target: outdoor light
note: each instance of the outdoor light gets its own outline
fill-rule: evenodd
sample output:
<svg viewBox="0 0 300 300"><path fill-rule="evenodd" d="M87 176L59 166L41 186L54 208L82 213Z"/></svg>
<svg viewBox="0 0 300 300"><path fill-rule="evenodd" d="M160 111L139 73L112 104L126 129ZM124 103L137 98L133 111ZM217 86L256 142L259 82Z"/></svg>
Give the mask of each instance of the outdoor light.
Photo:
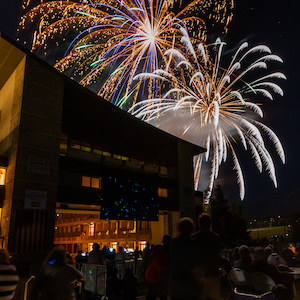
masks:
<svg viewBox="0 0 300 300"><path fill-rule="evenodd" d="M1 186L5 185L6 168L4 167L0 167L0 185L3 185Z"/></svg>

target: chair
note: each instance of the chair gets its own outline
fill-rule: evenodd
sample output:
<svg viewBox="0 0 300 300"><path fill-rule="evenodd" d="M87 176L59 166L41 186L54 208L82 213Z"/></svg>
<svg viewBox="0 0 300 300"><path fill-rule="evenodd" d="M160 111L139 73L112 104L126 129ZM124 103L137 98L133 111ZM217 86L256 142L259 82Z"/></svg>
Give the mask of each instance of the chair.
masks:
<svg viewBox="0 0 300 300"><path fill-rule="evenodd" d="M248 293L236 291L238 290L236 288L234 291L236 299L237 300L250 300L254 299L271 300L276 300L276 299L272 293L273 292L269 292L271 291L265 293L259 294Z"/></svg>
<svg viewBox="0 0 300 300"><path fill-rule="evenodd" d="M252 287L254 291L261 293L265 293L271 291L276 284L275 283L271 277L270 277L266 274L259 272L255 272L250 275L250 282Z"/></svg>
<svg viewBox="0 0 300 300"><path fill-rule="evenodd" d="M277 269L279 265L287 265L287 263L283 257L276 253L273 253L269 255L267 259L267 263L270 264L274 265Z"/></svg>
<svg viewBox="0 0 300 300"><path fill-rule="evenodd" d="M238 291L239 290L243 290L243 291L247 290L247 291L251 289L250 286L251 286L250 281L250 274L247 272L243 270L236 268L235 268L229 272L229 278L235 289L236 287Z"/></svg>

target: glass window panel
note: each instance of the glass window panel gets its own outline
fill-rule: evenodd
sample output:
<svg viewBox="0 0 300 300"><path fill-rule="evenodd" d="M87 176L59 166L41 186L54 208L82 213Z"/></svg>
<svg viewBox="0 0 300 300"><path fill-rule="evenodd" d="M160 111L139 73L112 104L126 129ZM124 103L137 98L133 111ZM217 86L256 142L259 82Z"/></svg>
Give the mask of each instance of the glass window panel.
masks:
<svg viewBox="0 0 300 300"><path fill-rule="evenodd" d="M93 151L93 153L100 155L104 154L103 153L103 151L99 149L94 148Z"/></svg>
<svg viewBox="0 0 300 300"><path fill-rule="evenodd" d="M111 153L106 151L103 151L102 155L105 156L111 157Z"/></svg>
<svg viewBox="0 0 300 300"><path fill-rule="evenodd" d="M70 146L71 148L80 150L80 142L72 140L71 139Z"/></svg>
<svg viewBox="0 0 300 300"><path fill-rule="evenodd" d="M91 185L91 178L87 176L82 176L82 186L86 187L90 187Z"/></svg>
<svg viewBox="0 0 300 300"><path fill-rule="evenodd" d="M91 186L92 188L96 188L99 189L100 187L100 179L98 178L91 178Z"/></svg>
<svg viewBox="0 0 300 300"><path fill-rule="evenodd" d="M165 188L158 188L158 196L161 197L167 198L168 196L168 190Z"/></svg>

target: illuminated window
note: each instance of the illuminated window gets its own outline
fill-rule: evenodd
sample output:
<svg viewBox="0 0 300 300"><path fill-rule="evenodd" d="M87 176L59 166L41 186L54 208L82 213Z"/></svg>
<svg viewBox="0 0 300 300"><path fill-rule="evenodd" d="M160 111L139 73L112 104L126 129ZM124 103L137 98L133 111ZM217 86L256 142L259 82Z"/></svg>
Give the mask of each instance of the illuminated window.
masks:
<svg viewBox="0 0 300 300"><path fill-rule="evenodd" d="M95 148L93 148L93 153L100 155L104 154L103 153L103 151L99 149Z"/></svg>
<svg viewBox="0 0 300 300"><path fill-rule="evenodd" d="M91 178L91 187L94 188L98 188L99 190L100 186L100 178Z"/></svg>
<svg viewBox="0 0 300 300"><path fill-rule="evenodd" d="M91 178L86 176L82 176L82 186L86 187L90 187L91 185Z"/></svg>
<svg viewBox="0 0 300 300"><path fill-rule="evenodd" d="M168 175L168 171L167 167L161 166L160 169L160 175L167 176Z"/></svg>
<svg viewBox="0 0 300 300"><path fill-rule="evenodd" d="M100 189L101 187L101 178L96 177L82 176L82 186L87 187L95 188Z"/></svg>
<svg viewBox="0 0 300 300"><path fill-rule="evenodd" d="M80 149L87 152L91 152L91 148L90 144L82 144Z"/></svg>
<svg viewBox="0 0 300 300"><path fill-rule="evenodd" d="M80 142L73 140L71 140L70 145L71 148L80 150Z"/></svg>
<svg viewBox="0 0 300 300"><path fill-rule="evenodd" d="M168 190L165 188L158 188L158 196L160 197L167 198L168 196Z"/></svg>
<svg viewBox="0 0 300 300"><path fill-rule="evenodd" d="M113 154L113 158L115 158L121 160L121 155L119 155Z"/></svg>
<svg viewBox="0 0 300 300"><path fill-rule="evenodd" d="M117 242L112 242L111 244L111 248L113 248L116 252L117 250Z"/></svg>
<svg viewBox="0 0 300 300"><path fill-rule="evenodd" d="M111 157L111 153L106 151L103 151L102 155L104 156Z"/></svg>
<svg viewBox="0 0 300 300"><path fill-rule="evenodd" d="M144 164L144 161L143 161L136 159L131 159L131 162L138 164Z"/></svg>
<svg viewBox="0 0 300 300"><path fill-rule="evenodd" d="M120 158L125 161L129 161L129 157L123 156Z"/></svg>
<svg viewBox="0 0 300 300"><path fill-rule="evenodd" d="M143 251L146 247L146 243L148 242L144 241L140 241L142 242L139 242L139 247L140 251Z"/></svg>
<svg viewBox="0 0 300 300"><path fill-rule="evenodd" d="M89 236L94 236L95 230L95 225L93 222L90 226L89 224Z"/></svg>
<svg viewBox="0 0 300 300"><path fill-rule="evenodd" d="M67 142L65 141L61 141L60 144L60 151L64 153L68 152L67 151Z"/></svg>
<svg viewBox="0 0 300 300"><path fill-rule="evenodd" d="M6 172L6 168L0 168L0 185L5 185L5 178Z"/></svg>

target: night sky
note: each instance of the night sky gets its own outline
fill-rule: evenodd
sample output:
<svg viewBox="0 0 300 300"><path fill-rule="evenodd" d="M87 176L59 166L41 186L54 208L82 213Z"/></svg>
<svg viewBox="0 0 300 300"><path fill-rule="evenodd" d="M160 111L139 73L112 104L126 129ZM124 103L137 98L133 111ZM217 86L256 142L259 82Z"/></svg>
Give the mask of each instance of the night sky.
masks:
<svg viewBox="0 0 300 300"><path fill-rule="evenodd" d="M263 122L275 132L283 144L286 154L286 164L282 165L274 150L270 150L271 154L274 159L278 183L278 188L276 189L266 173L259 175L249 154L242 150L239 154L242 168L245 175L246 195L242 203L238 198L238 188L235 181L235 175L230 164L221 166L219 182L223 187L226 195L230 202L240 202L247 217L272 217L300 211L300 176L299 172L300 162L299 156L300 141L299 132L300 128L299 123L300 100L298 95L300 58L300 42L299 38L300 22L299 10L300 4L298 0L236 0L233 20L226 35L221 35L216 32L210 32L209 41L214 41L218 35L227 43L226 49L235 49L243 41L247 41L250 47L260 44L268 45L274 54L278 55L284 60L284 64L278 64L276 68L287 76L288 80L279 82L285 93L283 97L276 94L273 101L264 99L263 104L264 117ZM0 31L15 39L17 35L16 29L20 16L23 12L21 8L21 1L0 0Z"/></svg>

